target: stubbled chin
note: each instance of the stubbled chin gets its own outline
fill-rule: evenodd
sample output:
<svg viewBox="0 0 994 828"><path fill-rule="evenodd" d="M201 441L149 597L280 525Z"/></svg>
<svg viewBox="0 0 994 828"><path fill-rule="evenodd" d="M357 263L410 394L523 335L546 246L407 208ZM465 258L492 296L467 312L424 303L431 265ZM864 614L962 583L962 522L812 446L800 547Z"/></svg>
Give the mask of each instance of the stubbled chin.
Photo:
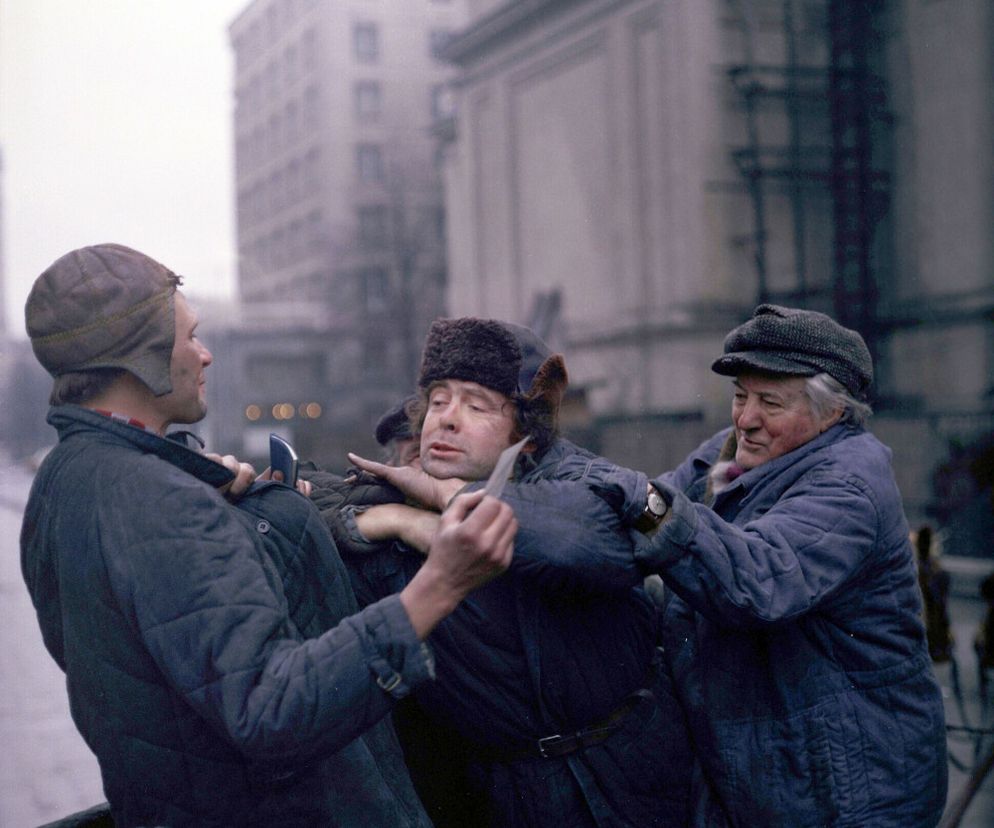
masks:
<svg viewBox="0 0 994 828"><path fill-rule="evenodd" d="M737 464L745 469L751 469L762 462L762 458L756 453L745 448L740 444L736 451L735 460Z"/></svg>

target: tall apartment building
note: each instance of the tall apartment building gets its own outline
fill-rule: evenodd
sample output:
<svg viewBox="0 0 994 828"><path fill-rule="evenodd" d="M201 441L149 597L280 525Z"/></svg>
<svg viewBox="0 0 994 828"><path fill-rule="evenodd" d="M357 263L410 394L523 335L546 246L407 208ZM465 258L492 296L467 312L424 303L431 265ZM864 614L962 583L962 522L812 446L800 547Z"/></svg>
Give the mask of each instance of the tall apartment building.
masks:
<svg viewBox="0 0 994 828"><path fill-rule="evenodd" d="M264 413L252 427L265 427L273 399L303 403L320 390L326 399L323 429L369 421L411 387L424 334L430 320L442 312L445 295L444 213L433 123L447 112L452 67L436 58L437 51L465 21L463 0L254 0L228 27L235 58L235 180L237 204L238 290L246 306L267 305L269 318L281 316L281 307L308 305L311 310L305 338L311 343L305 393L293 391L287 377L300 375L301 355L294 349L284 354L257 355L241 374L258 376L255 366L266 364L285 379L271 394L239 392L232 397Z"/></svg>
<svg viewBox="0 0 994 828"><path fill-rule="evenodd" d="M975 532L952 539L958 551L980 550L993 527L987 494L971 496L963 448L994 440L994 235L994 112L990 68L994 63L994 6L987 0L925 3L901 0L471 0L469 24L445 49L458 68L455 125L446 168L449 216L450 311L527 321L550 295L557 296L559 340L574 382L587 388L588 432L603 453L655 473L670 467L728 418L728 383L707 370L726 333L764 300L825 310L864 334L877 357L875 430L895 451L895 467L912 521L939 518L951 534L970 524ZM945 491L966 490L968 496L942 504ZM935 483L942 474L960 476L950 485Z"/></svg>

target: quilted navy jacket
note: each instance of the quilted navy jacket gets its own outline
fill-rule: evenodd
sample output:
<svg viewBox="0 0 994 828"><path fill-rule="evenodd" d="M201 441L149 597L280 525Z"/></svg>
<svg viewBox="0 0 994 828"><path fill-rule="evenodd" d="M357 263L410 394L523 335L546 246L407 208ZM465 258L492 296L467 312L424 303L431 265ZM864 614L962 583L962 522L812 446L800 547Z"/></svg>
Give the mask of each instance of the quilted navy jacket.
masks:
<svg viewBox="0 0 994 828"><path fill-rule="evenodd" d="M358 612L345 570L315 508L304 498L277 483L259 486L236 507L223 499L214 487L230 480L230 472L184 446L76 406L59 406L48 414L61 439L37 473L22 526L22 567L47 647L65 673L73 720L98 759L116 825L245 825L426 826L430 824L415 796L386 716L398 698L431 675L430 653L418 641L396 596Z"/></svg>
<svg viewBox="0 0 994 828"><path fill-rule="evenodd" d="M939 821L946 794L946 756L942 700L931 669L920 612L920 595L900 497L890 466L890 452L868 432L838 425L798 449L748 471L704 505L707 476L730 432L725 430L701 446L679 467L656 482L672 499L672 516L654 537L639 543L636 554L677 593L667 606L666 623L677 686L688 709L703 776L696 792L696 824L702 826L925 828Z"/></svg>
<svg viewBox="0 0 994 828"><path fill-rule="evenodd" d="M433 720L454 731L469 744L471 763L491 809L485 824L510 828L557 825L573 828L672 828L686 824L691 761L684 720L664 665L656 665L658 618L653 604L638 586L642 580L621 515L621 502L645 497L646 477L633 472L615 473L615 467L563 440L557 440L537 463L527 459L527 467L501 496L512 506L519 524L513 561L507 573L476 590L434 630L429 640L436 657L438 681L419 687L415 696ZM618 730L602 743L562 757L508 760L504 757L545 736L568 734L603 720L632 693L647 685L653 696L635 707ZM379 549L342 544L348 566L360 568L371 589L358 592L374 596L399 587L415 573L420 558L407 553L391 571Z"/></svg>

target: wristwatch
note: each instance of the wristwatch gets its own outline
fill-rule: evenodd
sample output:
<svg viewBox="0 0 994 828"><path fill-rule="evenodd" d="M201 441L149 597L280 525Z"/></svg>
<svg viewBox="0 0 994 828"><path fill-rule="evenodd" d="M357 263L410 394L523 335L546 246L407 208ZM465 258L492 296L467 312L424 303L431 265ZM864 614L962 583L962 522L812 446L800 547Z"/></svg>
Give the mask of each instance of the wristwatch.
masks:
<svg viewBox="0 0 994 828"><path fill-rule="evenodd" d="M644 534L650 534L657 529L667 514L669 507L666 501L658 490L650 483L647 488L647 503L645 509L633 526L636 530Z"/></svg>

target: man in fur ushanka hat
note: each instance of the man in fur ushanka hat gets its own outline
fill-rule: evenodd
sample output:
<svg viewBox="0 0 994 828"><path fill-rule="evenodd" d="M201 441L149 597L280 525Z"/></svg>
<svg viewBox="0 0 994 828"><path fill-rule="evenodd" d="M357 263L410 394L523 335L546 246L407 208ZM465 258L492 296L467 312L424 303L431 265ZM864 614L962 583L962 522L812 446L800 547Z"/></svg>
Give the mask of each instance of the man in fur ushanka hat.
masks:
<svg viewBox="0 0 994 828"><path fill-rule="evenodd" d="M339 547L355 578L386 593L402 587L418 568L438 514L450 497L464 487L476 488L489 476L503 450L527 436L529 440L501 498L512 506L519 528L509 573L476 591L427 640L435 658L437 680L414 694L432 726L406 734L431 746L406 744L408 758L432 755L432 768L411 767L415 782L453 776L464 788L417 787L436 826L461 824L450 803L474 801L477 823L498 826L686 825L690 758L683 723L657 656L654 605L637 586L642 582L621 517L598 493L613 486L613 466L558 436L558 413L567 384L565 362L528 329L495 320L468 317L436 320L427 334L418 381L417 399L407 410L420 439L421 469L389 467L349 455L353 463L403 489L409 502L345 508ZM454 734L469 771L457 777L440 765L457 755L450 740L439 748L433 731ZM644 476L631 485L648 486Z"/></svg>

